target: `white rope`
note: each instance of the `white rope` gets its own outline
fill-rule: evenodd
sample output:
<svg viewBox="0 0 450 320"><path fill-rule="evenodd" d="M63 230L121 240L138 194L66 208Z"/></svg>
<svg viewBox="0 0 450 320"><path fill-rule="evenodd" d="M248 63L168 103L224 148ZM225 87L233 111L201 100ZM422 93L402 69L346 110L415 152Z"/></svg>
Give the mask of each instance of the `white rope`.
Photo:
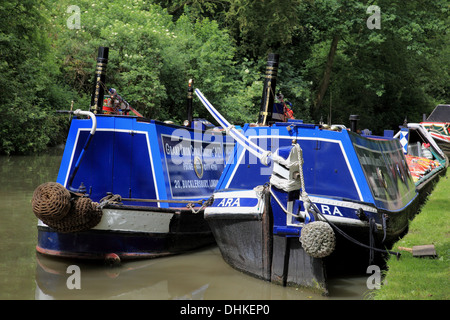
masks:
<svg viewBox="0 0 450 320"><path fill-rule="evenodd" d="M304 190L303 165L302 150L298 143L295 143L287 159L283 159L282 157L279 157L280 160L277 161L278 164L286 168L290 173L293 171L298 170L301 179L297 179L293 177L287 179L278 175L277 176L276 168L274 168L274 174L271 175L270 182L272 184L279 189L288 192L301 189ZM297 152L296 159L291 159L295 152Z"/></svg>
<svg viewBox="0 0 450 320"><path fill-rule="evenodd" d="M296 190L299 190L301 186L301 182L299 180L295 179L286 179L282 177L272 174L270 178L270 184L274 186L279 189L284 190L282 191L288 192Z"/></svg>
<svg viewBox="0 0 450 320"><path fill-rule="evenodd" d="M202 94L199 89L195 89L195 92L204 106L225 130L227 134L230 134L236 141L238 143L248 151L259 159L264 165L268 165L268 160L271 159L274 161L280 161L281 158L273 154L269 151L263 149L246 137L240 132L223 117L211 104Z"/></svg>
<svg viewBox="0 0 450 320"><path fill-rule="evenodd" d="M270 186L269 190L272 196L276 201L282 210L287 214L294 217L299 218L303 218L303 216L301 215L297 215L287 210L276 196Z"/></svg>
<svg viewBox="0 0 450 320"><path fill-rule="evenodd" d="M237 130L220 114L202 94L199 89L195 89L195 92L204 106L218 122L221 126L225 128L227 134L229 133L240 145L259 159L263 165L268 165L269 158L275 162L289 169L298 165L300 177L300 187L302 191L300 197L300 198L304 203L307 215L312 204L305 190L305 186L303 170L303 165L304 163L302 150L297 142L294 146L297 152L298 161L292 161L292 162L261 148ZM298 189L298 182L294 180L296 182L285 182L284 184L288 189L290 191ZM300 215L296 215L286 210L275 196L271 190L270 191L284 212L295 217L303 217ZM272 176L271 178L271 184L272 182ZM274 178L275 181L278 178Z"/></svg>

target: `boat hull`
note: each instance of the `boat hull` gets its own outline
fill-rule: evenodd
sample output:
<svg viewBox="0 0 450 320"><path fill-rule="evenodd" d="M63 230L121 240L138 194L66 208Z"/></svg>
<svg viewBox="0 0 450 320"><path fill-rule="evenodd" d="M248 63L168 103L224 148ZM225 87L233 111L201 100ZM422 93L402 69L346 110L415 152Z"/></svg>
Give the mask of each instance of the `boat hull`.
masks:
<svg viewBox="0 0 450 320"><path fill-rule="evenodd" d="M154 258L169 255L178 254L210 245L215 243L211 230L204 220L202 211L195 214L189 210L152 208L148 209L119 206L110 206L103 209L103 215L99 224L95 227L85 231L65 233L59 232L40 222L38 226L38 242L35 250L43 254L69 258L92 259L105 259L113 254L122 259L131 259Z"/></svg>
<svg viewBox="0 0 450 320"><path fill-rule="evenodd" d="M217 196L212 206L206 209L205 218L211 228L224 260L233 268L257 278L285 286L306 287L315 289L323 293L328 293L322 259L316 259L306 254L297 238L286 237L282 235L274 234L274 219L269 197L262 198L260 191L250 190L225 192ZM240 199L239 203L232 201L223 201L223 199Z"/></svg>
<svg viewBox="0 0 450 320"><path fill-rule="evenodd" d="M313 288L323 293L328 292L322 259L316 259L306 254L297 238L290 238L274 235L270 231L269 216L262 219L240 220L218 219L207 219L210 225L224 261L237 270L257 278L284 286L303 287Z"/></svg>
<svg viewBox="0 0 450 320"><path fill-rule="evenodd" d="M417 213L421 198L417 196L401 210L394 212L379 210L366 204L320 197L310 196L323 216L332 224L347 236L344 236L335 230L336 240L335 250L328 258L316 258L306 253L299 238L305 224L284 213L268 190L264 198L259 191L251 190L224 190L216 193L214 203L205 210L205 219L209 224L224 259L230 266L249 275L284 286L305 287L312 288L327 295L327 273L328 266L345 265L345 270L358 269L364 272L370 260L380 262L385 256L386 252L371 251L369 247L390 249L393 243L399 239L407 230L409 220ZM364 216L349 218L351 214L355 215L363 207ZM301 212L303 203L292 204L292 208L298 208ZM368 219L374 219L375 223L371 226ZM363 243L367 247L361 247L358 243ZM294 197L298 199L298 193ZM344 262L343 256L347 257Z"/></svg>

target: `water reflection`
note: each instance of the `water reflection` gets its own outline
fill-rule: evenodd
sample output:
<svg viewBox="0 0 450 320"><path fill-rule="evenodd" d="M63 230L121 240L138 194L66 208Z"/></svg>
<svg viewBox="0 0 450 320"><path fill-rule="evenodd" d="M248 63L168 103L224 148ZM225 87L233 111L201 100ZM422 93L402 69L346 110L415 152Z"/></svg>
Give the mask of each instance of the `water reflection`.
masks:
<svg viewBox="0 0 450 320"><path fill-rule="evenodd" d="M224 262L217 247L211 247L192 253L169 257L149 260L125 262L119 267L100 266L92 263L81 264L77 261L61 260L37 255L36 282L36 299L118 299L201 300L229 300L242 299L256 300L279 299L283 300L292 299L325 299L325 297L311 292L282 287L251 277L233 269ZM67 269L72 263L80 266L80 281L81 289L68 289L67 282L72 273L67 273Z"/></svg>
<svg viewBox="0 0 450 320"><path fill-rule="evenodd" d="M34 299L35 248L37 236L36 224L37 220L31 209L31 200L33 192L36 186L44 182L55 180L62 155L62 149L55 149L45 154L37 156L0 156L0 253L0 299Z"/></svg>
<svg viewBox="0 0 450 320"><path fill-rule="evenodd" d="M97 263L46 257L40 254L36 254L36 299L92 299L137 300L141 299L154 300L237 300L312 300L335 299L361 299L366 289L366 277L351 277L330 279L330 296L325 297L312 291L280 286L261 280L252 277L233 269L224 262L218 248L214 246L190 253L169 257L148 260L132 261L126 261L116 268ZM80 289L70 289L67 283L72 275L68 268L72 263L80 267Z"/></svg>
<svg viewBox="0 0 450 320"><path fill-rule="evenodd" d="M224 262L217 247L213 246L191 253L149 260L125 261L119 267L110 267L97 262L83 262L49 257L36 253L35 248L37 239L36 218L32 212L30 203L34 189L41 183L55 181L63 150L54 150L44 155L21 157L0 157L0 251L0 299L101 299L124 300L130 299L171 300L271 300L352 299L362 299L367 289L365 282L368 276L332 278L329 285L330 297L324 297L311 291L279 286L251 277L232 268ZM80 279L81 289L69 289L66 282L73 273L67 273L67 268L71 265L80 266Z"/></svg>

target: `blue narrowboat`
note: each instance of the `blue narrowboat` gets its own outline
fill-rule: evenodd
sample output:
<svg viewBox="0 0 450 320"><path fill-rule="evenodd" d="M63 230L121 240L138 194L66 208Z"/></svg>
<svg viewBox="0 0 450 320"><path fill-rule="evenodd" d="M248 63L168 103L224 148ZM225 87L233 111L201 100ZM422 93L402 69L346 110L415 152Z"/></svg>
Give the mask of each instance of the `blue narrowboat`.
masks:
<svg viewBox="0 0 450 320"><path fill-rule="evenodd" d="M212 230L224 260L236 269L262 279L283 285L312 287L327 293L325 264L331 257L349 250L349 245L369 250L372 262L374 253L389 253L388 248L407 230L408 222L418 211L422 199L421 192L425 192L446 169L449 160L433 145L434 165L423 176L425 181L414 181L399 138L389 137L366 137L340 126L328 127L290 119L282 123L272 115L279 114L270 97L276 77L277 55L270 55L267 70L260 115L258 123L245 125L242 130L236 130L227 120L223 118L199 90L195 91L206 108L237 142L214 192L214 200L205 210L205 217Z"/></svg>
<svg viewBox="0 0 450 320"><path fill-rule="evenodd" d="M100 47L97 62L96 78L91 111L69 111L73 116L56 182L45 183L35 189L32 202L33 212L39 218L37 251L46 255L90 259L110 259L114 261L127 258L149 258L184 252L214 243L214 237L204 218L204 209L216 186L224 167L226 154L233 150L234 144L220 129L201 119L192 119L192 82L188 87L188 124L181 126L144 118L119 96L119 103L114 102L107 113L102 112L109 106L103 105L107 48ZM117 92L110 90L117 98Z"/></svg>

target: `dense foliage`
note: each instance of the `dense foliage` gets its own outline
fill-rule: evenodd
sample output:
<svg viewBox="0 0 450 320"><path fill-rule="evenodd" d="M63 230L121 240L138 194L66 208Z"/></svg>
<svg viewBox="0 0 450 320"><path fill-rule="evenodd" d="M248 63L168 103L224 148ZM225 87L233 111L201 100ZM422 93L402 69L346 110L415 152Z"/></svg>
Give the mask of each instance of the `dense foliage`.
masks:
<svg viewBox="0 0 450 320"><path fill-rule="evenodd" d="M262 89L267 54L272 51L281 54L278 88L293 104L296 117L315 122L320 121L348 124L349 114L360 114L360 126L381 134L383 129L396 129L406 116L409 121L421 121L423 112L429 114L437 103L450 103L449 70L450 63L449 4L443 0L420 1L288 0L283 1L271 0L117 0L113 1L93 0L7 0L0 3L0 154L15 154L41 151L50 145L63 142L68 126L68 117L55 115L56 110L69 109L72 100L75 108L89 109L97 49L101 45L110 48L106 85L115 88L135 108L147 117L181 123L185 119L187 81L191 78L214 105L234 124L256 121ZM380 8L378 28L369 28L368 21L375 11L367 10L371 4ZM197 100L193 116L210 117Z"/></svg>

